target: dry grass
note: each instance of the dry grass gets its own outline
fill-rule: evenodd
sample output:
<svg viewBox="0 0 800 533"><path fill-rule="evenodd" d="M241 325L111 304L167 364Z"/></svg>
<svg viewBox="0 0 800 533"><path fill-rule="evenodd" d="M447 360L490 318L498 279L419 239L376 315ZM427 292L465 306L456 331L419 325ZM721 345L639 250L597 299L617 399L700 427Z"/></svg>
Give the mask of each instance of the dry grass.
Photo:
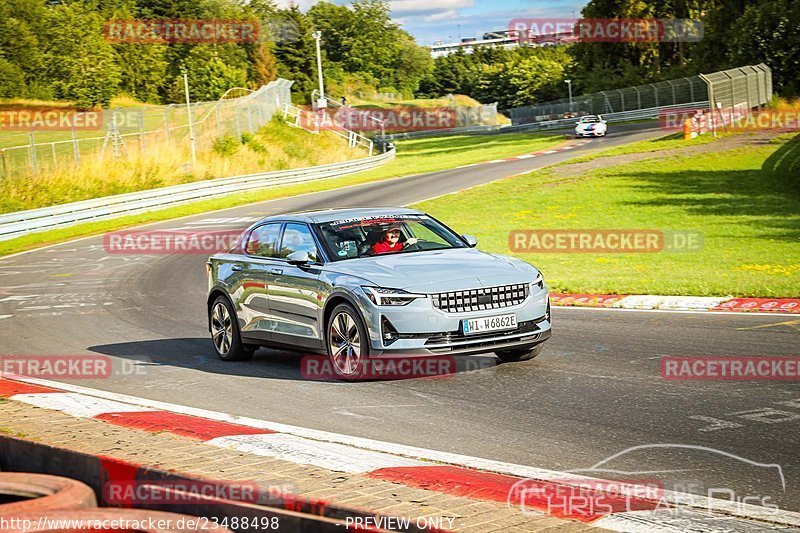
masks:
<svg viewBox="0 0 800 533"><path fill-rule="evenodd" d="M260 129L252 141L245 144L234 143L234 152L226 155L211 149L213 138L200 139L200 145L205 148L198 153L196 166L192 169L189 163L191 158L188 146L170 146L163 142L155 149L152 143L142 157L135 146L128 146L129 158L114 158L108 150L104 157L85 158L79 167L66 163L55 168L46 169L34 175L12 175L0 181L0 213L42 207L70 202L203 180L252 173L304 167L338 162L365 156L365 150L347 148L345 139L328 132L316 135L275 120Z"/></svg>
<svg viewBox="0 0 800 533"><path fill-rule="evenodd" d="M38 108L45 107L56 107L63 108L74 107L73 102L63 101L54 101L33 99L17 98L0 98L0 108L7 108L12 107L16 108L23 107L34 107Z"/></svg>
<svg viewBox="0 0 800 533"><path fill-rule="evenodd" d="M149 104L144 103L125 93L122 93L117 96L111 99L109 104L109 108L115 108L120 107L124 108L133 107L143 107Z"/></svg>

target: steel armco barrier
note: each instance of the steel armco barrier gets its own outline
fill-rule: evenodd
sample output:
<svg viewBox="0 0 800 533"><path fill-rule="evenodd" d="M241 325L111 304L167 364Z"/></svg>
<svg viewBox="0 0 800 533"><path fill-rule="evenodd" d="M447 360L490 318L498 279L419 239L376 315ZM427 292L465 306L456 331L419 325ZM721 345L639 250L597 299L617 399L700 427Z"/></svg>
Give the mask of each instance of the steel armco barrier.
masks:
<svg viewBox="0 0 800 533"><path fill-rule="evenodd" d="M392 160L396 154L393 149L382 154L350 161L299 169L254 174L209 180L139 192L129 193L45 208L9 213L0 215L0 241L36 232L66 227L81 223L140 213L227 194L308 181L338 177L378 167Z"/></svg>
<svg viewBox="0 0 800 533"><path fill-rule="evenodd" d="M386 136L387 140L405 139L441 135L476 134L505 133L541 130L564 129L573 127L578 120L578 117L565 119L552 120L514 125L492 126L475 126L471 127L401 133ZM700 109L708 109L709 101L698 101L689 103L614 113L602 114L603 119L610 123L654 119L659 118L662 113L670 111L686 111Z"/></svg>

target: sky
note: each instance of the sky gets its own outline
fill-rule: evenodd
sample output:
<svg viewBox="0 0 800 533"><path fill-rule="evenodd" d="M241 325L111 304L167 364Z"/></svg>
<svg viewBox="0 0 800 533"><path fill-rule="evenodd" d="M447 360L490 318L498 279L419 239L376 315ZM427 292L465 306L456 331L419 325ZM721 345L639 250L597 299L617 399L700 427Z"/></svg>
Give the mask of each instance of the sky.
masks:
<svg viewBox="0 0 800 533"><path fill-rule="evenodd" d="M480 37L486 32L507 29L511 20L515 18L577 18L582 8L589 0L390 0L393 19L414 36L419 45L429 45L436 41L455 42L460 38L473 37ZM300 0L295 2L305 11L318 0ZM287 5L292 0L281 0L278 5ZM348 0L333 0L338 4L348 4Z"/></svg>

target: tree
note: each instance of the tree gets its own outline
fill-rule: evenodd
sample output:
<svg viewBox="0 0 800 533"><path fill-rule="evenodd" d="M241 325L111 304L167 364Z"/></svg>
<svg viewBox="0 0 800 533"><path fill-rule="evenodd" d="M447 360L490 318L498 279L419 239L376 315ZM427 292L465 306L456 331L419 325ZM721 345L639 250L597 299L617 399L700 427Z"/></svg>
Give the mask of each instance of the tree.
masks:
<svg viewBox="0 0 800 533"><path fill-rule="evenodd" d="M0 57L0 98L7 98L18 97L24 94L26 87L24 75L22 71L17 65L6 60Z"/></svg>
<svg viewBox="0 0 800 533"><path fill-rule="evenodd" d="M295 5L287 10L279 11L278 16L286 18L286 22L297 28L297 39L292 42L288 41L280 41L275 44L274 55L279 60L278 72L281 77L295 81L293 96L297 101L308 101L312 92L316 87L315 79L316 67L316 49L315 42L311 34L311 28L305 15Z"/></svg>
<svg viewBox="0 0 800 533"><path fill-rule="evenodd" d="M790 0L774 0L755 5L751 5L746 8L742 17L734 24L730 46L730 55L731 63L738 66L765 62L772 70L774 84L781 88L781 93L785 96L795 96L800 94L800 74L797 69L800 62L800 3Z"/></svg>
<svg viewBox="0 0 800 533"><path fill-rule="evenodd" d="M0 83L4 87L3 91L14 91L13 96L28 96L28 85L42 78L42 66L44 62L44 56L40 40L47 13L43 2L38 0L6 0L0 4L0 56L5 62L0 75Z"/></svg>
<svg viewBox="0 0 800 533"><path fill-rule="evenodd" d="M429 75L433 70L433 61L428 50L419 46L409 34L402 30L396 30L397 39L396 43L397 49L393 67L394 77L393 85L404 92L415 93L419 87L420 81Z"/></svg>
<svg viewBox="0 0 800 533"><path fill-rule="evenodd" d="M112 97L118 93L120 78L120 70L115 60L115 55L111 46L103 37L103 19L87 5L79 3L70 3L52 6L48 11L46 28L42 42L44 46L44 76L50 83L57 98L75 101L80 107L91 107L98 104L107 105Z"/></svg>
<svg viewBox="0 0 800 533"><path fill-rule="evenodd" d="M252 79L256 86L264 85L278 78L278 64L270 44L266 42L262 42L256 48L253 54L253 68L254 72Z"/></svg>
<svg viewBox="0 0 800 533"><path fill-rule="evenodd" d="M224 45L207 45L196 45L191 51L182 66L188 74L190 97L193 101L210 101L219 99L228 89L246 86L247 73L243 50L238 60L234 59L235 55L229 52L226 57ZM183 101L185 89L182 74L173 80L170 89L170 99L174 102Z"/></svg>

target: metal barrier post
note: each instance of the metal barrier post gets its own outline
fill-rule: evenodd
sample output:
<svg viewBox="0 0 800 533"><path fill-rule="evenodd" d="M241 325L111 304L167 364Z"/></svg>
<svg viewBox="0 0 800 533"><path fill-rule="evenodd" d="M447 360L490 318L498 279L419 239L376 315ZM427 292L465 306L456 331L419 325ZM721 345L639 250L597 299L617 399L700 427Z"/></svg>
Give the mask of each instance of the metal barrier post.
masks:
<svg viewBox="0 0 800 533"><path fill-rule="evenodd" d="M141 155L143 155L145 151L145 135L144 114L144 110L141 110L139 114L140 139L140 145Z"/></svg>
<svg viewBox="0 0 800 533"><path fill-rule="evenodd" d="M36 154L36 148L34 134L34 130L31 130L29 134L30 146L29 150L31 166L33 171L35 172L37 171Z"/></svg>
<svg viewBox="0 0 800 533"><path fill-rule="evenodd" d="M169 104L165 110L164 122L166 141L167 146L169 145L170 141L169 113L171 108L174 104Z"/></svg>
<svg viewBox="0 0 800 533"><path fill-rule="evenodd" d="M80 158L76 127L73 125L72 131L73 153L74 158L74 162L76 166L80 163Z"/></svg>

